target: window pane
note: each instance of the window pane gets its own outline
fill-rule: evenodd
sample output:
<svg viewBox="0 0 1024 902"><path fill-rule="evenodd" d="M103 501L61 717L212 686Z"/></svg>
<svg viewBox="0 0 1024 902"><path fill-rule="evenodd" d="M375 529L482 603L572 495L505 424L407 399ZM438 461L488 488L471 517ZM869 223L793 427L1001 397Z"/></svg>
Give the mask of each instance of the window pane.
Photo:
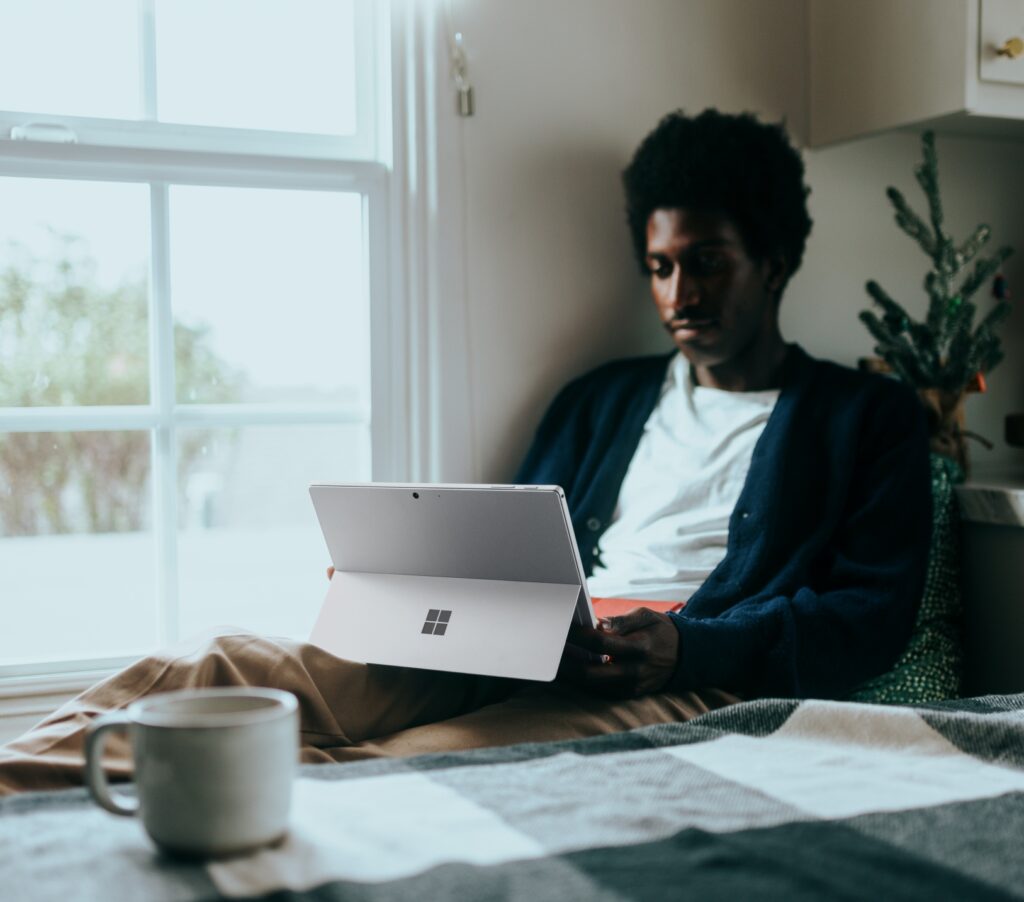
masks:
<svg viewBox="0 0 1024 902"><path fill-rule="evenodd" d="M176 320L177 400L204 403L241 401L297 404L321 402L369 404L369 315L364 288L361 197L342 193L176 186L171 189L171 261L172 302Z"/></svg>
<svg viewBox="0 0 1024 902"><path fill-rule="evenodd" d="M0 177L0 406L48 406L146 403L148 396L147 280L149 248L148 188L144 185Z"/></svg>
<svg viewBox="0 0 1024 902"><path fill-rule="evenodd" d="M156 13L158 110L161 121L228 127L336 134L354 134L356 119L353 0L159 0Z"/></svg>
<svg viewBox="0 0 1024 902"><path fill-rule="evenodd" d="M136 0L6 0L0 4L0 33L3 37L3 49L0 53L0 110L132 119L140 116L139 62L139 24Z"/></svg>
<svg viewBox="0 0 1024 902"><path fill-rule="evenodd" d="M0 664L129 655L153 648L156 641L154 550L149 525L150 433L132 432L0 433L0 572L2 576L4 626L0 633Z"/></svg>
<svg viewBox="0 0 1024 902"><path fill-rule="evenodd" d="M270 634L306 638L327 590L325 571L330 561L308 493L312 482L366 480L370 478L370 442L368 425L302 427L254 427L231 430L181 429L179 441L181 520L179 539L180 635L187 636L211 626L229 625Z"/></svg>

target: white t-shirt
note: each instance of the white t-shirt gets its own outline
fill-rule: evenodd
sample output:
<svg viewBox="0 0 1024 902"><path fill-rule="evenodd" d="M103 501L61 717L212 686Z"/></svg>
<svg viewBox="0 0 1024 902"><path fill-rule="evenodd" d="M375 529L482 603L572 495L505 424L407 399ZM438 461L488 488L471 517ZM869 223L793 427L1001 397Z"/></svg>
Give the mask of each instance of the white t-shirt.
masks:
<svg viewBox="0 0 1024 902"><path fill-rule="evenodd" d="M680 353L671 360L659 400L649 418L622 484L612 521L598 544L601 562L587 582L592 596L680 601L690 598L725 555L728 535L728 521L744 485L754 448L778 399L779 391L732 392L693 385L689 363Z"/></svg>

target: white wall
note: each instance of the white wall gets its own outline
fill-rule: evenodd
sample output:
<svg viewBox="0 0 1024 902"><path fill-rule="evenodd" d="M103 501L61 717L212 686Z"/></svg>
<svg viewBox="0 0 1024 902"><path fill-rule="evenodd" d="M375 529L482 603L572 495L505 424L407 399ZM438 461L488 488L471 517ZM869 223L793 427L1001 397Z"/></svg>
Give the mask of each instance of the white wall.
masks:
<svg viewBox="0 0 1024 902"><path fill-rule="evenodd" d="M804 0L463 0L453 3L453 23L465 33L477 103L476 116L463 123L472 430L478 473L446 473L446 478L508 479L553 392L571 376L612 357L668 348L633 262L623 215L619 174L639 141L665 112L681 107L694 112L711 105L729 111L752 110L771 120L785 117L798 140L805 134L806 17ZM883 190L891 182L913 194L917 143L913 135L895 134L806 153L815 225L804 267L792 283L783 307L784 334L819 355L850 363L872 347L855 314L866 305L863 282L873 276L902 298L918 293L925 258L893 225ZM938 145L951 226L962 233L981 218L993 224L997 239L1019 244L1023 261L1007 270L1024 293L1024 211L1015 174L1024 149L1011 143L942 138ZM1008 409L1024 410L1024 319L1019 310L1010 324L1009 359L993 374L991 394L971 401L968 425L1001 442L1001 416ZM1004 463L1024 456L1002 446L994 455Z"/></svg>
<svg viewBox="0 0 1024 902"><path fill-rule="evenodd" d="M873 277L919 318L928 305L921 283L930 263L914 242L896 226L884 190L889 184L898 187L919 212L928 212L924 198L912 171L921 158L918 133L899 132L804 153L812 193L809 206L815 222L804 265L791 284L782 309L783 331L819 355L853 365L858 357L872 353L873 342L856 317L868 305L863 283ZM993 228L992 248L1007 243L1018 248L1004 269L1016 298L1024 297L1024 186L1019 177L1024 158L1024 144L1008 141L939 135L937 139L940 183L948 228L956 238L965 238L979 222L986 222ZM1006 359L988 376L989 392L968 397L967 428L988 438L997 446L990 452L972 441L970 451L975 475L1024 466L1024 450L1011 448L1003 441L1003 418L1008 411L1024 411L1024 309L1017 307L1002 331ZM992 301L985 287L974 297L982 313L987 312Z"/></svg>

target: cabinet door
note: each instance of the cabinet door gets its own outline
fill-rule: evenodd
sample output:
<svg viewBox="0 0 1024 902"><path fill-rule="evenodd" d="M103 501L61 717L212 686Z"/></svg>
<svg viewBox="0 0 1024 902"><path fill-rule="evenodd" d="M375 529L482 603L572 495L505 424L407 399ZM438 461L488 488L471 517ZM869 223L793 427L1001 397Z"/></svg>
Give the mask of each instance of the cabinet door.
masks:
<svg viewBox="0 0 1024 902"><path fill-rule="evenodd" d="M810 69L810 144L821 145L956 113L965 108L970 18L975 5L967 0L860 0L811 0L809 9Z"/></svg>
<svg viewBox="0 0 1024 902"><path fill-rule="evenodd" d="M981 0L979 34L979 81L1024 85L1024 0Z"/></svg>

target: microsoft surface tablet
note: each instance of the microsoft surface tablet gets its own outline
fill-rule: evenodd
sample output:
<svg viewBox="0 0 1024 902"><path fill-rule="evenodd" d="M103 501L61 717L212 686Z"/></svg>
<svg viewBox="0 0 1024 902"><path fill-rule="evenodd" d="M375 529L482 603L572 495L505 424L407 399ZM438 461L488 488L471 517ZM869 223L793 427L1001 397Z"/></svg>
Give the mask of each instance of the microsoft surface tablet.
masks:
<svg viewBox="0 0 1024 902"><path fill-rule="evenodd" d="M506 486L360 483L312 485L309 491L336 571L309 641L340 657L364 662L537 680L551 680L555 676L571 620L596 625L562 489L555 486Z"/></svg>

